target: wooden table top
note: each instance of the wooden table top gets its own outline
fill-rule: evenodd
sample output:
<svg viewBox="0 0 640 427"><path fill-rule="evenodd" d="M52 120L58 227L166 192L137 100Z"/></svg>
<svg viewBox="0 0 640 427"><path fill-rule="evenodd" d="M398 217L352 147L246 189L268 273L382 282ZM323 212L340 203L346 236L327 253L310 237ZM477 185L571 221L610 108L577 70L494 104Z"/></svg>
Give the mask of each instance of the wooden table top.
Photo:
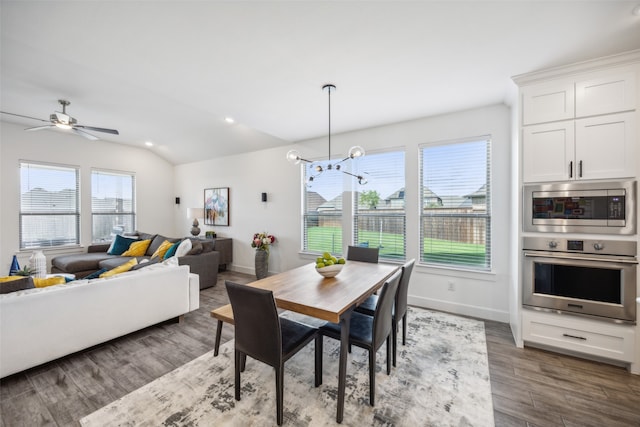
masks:
<svg viewBox="0 0 640 427"><path fill-rule="evenodd" d="M347 261L341 272L333 278L325 278L315 271L315 264L312 263L250 283L251 286L272 290L278 307L332 322L338 323L341 315L351 307L361 303L369 296L384 284L385 280L393 274L399 267L394 265Z"/></svg>

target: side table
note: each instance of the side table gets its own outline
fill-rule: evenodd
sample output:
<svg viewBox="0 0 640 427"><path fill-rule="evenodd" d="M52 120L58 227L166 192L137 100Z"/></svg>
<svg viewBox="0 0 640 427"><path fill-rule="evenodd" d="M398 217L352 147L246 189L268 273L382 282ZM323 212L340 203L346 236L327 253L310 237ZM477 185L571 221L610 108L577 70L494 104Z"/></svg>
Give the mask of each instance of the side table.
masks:
<svg viewBox="0 0 640 427"><path fill-rule="evenodd" d="M214 250L220 252L220 259L219 270L224 272L227 268L227 265L233 263L233 244L231 238L217 237L213 239L214 241Z"/></svg>

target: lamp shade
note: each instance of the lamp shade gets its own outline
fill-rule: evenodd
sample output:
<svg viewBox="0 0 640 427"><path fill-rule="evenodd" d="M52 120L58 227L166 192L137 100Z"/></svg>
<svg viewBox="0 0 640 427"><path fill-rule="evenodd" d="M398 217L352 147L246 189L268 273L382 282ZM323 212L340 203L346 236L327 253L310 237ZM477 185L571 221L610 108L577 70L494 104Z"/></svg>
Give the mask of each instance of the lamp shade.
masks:
<svg viewBox="0 0 640 427"><path fill-rule="evenodd" d="M204 209L202 208L187 208L187 218L194 219L200 218L204 218Z"/></svg>

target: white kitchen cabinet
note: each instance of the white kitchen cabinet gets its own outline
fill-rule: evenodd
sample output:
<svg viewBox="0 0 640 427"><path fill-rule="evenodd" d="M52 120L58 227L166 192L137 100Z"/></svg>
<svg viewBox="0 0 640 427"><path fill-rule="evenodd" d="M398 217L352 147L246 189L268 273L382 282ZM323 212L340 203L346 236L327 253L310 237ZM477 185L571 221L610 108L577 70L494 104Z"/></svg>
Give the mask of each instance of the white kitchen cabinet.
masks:
<svg viewBox="0 0 640 427"><path fill-rule="evenodd" d="M574 120L559 122L523 127L522 133L522 165L524 182L537 182L560 181L571 179L575 176L575 151Z"/></svg>
<svg viewBox="0 0 640 427"><path fill-rule="evenodd" d="M574 174L576 179L593 179L626 178L635 176L636 139L635 122L635 113L630 113L611 114L583 119L575 120L575 160L576 170Z"/></svg>
<svg viewBox="0 0 640 427"><path fill-rule="evenodd" d="M573 81L556 81L551 83L544 83L523 88L521 93L522 97L522 123L525 125L571 119L575 117L575 89Z"/></svg>
<svg viewBox="0 0 640 427"><path fill-rule="evenodd" d="M575 87L575 112L576 118L605 114L634 110L636 107L636 73L628 71L624 72L620 71L576 82Z"/></svg>

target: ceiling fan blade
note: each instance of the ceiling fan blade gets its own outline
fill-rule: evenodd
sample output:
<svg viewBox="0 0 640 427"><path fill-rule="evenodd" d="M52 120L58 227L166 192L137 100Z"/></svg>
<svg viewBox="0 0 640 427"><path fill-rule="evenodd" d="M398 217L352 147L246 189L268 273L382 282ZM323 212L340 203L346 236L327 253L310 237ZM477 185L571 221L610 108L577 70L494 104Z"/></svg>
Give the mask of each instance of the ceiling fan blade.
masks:
<svg viewBox="0 0 640 427"><path fill-rule="evenodd" d="M99 138L89 133L77 128L78 127L74 127L70 130L73 132L78 135L82 136L90 140L96 141L94 140L99 140Z"/></svg>
<svg viewBox="0 0 640 427"><path fill-rule="evenodd" d="M31 117L29 116L12 113L1 111L0 112L0 113L14 116L36 120L49 123L49 120L46 120L38 118Z"/></svg>
<svg viewBox="0 0 640 427"><path fill-rule="evenodd" d="M114 129L110 129L94 127L90 126L76 125L75 128L79 128L96 131L119 135L118 131Z"/></svg>
<svg viewBox="0 0 640 427"><path fill-rule="evenodd" d="M46 126L41 126L33 127L25 129L25 131L35 131L55 127L55 125L44 125Z"/></svg>

